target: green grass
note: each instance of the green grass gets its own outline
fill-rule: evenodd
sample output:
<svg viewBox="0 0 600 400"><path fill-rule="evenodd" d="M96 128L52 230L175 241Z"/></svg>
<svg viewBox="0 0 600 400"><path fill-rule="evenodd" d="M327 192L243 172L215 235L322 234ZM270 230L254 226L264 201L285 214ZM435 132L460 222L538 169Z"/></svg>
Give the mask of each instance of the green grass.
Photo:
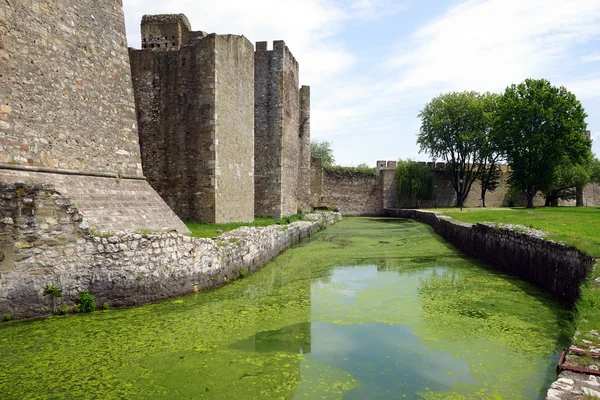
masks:
<svg viewBox="0 0 600 400"><path fill-rule="evenodd" d="M522 208L465 208L461 211L455 208L436 209L455 219L471 223L484 222L518 224L548 232L545 238L571 245L587 253L595 258L600 260L600 207L546 207L530 209ZM598 337L589 333L593 330L598 330L600 326L600 289L593 279L600 277L600 262L597 262L588 280L582 285L580 297L575 307L573 322L578 333L573 337L573 344L583 349L591 347L582 340L594 341L598 345Z"/></svg>
<svg viewBox="0 0 600 400"><path fill-rule="evenodd" d="M488 222L518 224L548 232L545 238L574 246L596 258L600 258L600 208L594 207L544 207L535 209L517 208L463 208L463 212L456 208L436 209L455 219L471 223Z"/></svg>
<svg viewBox="0 0 600 400"><path fill-rule="evenodd" d="M302 213L297 214L286 217L280 219L263 217L257 218L252 222L236 222L221 224L209 224L190 221L185 223L191 232L191 236L201 238L213 238L225 232L230 231L243 226L257 227L261 227L278 224L284 225L301 220L305 217Z"/></svg>

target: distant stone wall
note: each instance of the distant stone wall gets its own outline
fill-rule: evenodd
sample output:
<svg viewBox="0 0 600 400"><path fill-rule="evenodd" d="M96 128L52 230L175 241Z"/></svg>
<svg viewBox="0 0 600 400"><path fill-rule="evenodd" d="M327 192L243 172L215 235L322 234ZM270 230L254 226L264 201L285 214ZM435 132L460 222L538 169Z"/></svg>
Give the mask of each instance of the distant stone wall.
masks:
<svg viewBox="0 0 600 400"><path fill-rule="evenodd" d="M81 290L88 290L95 296L97 305L107 302L112 306L140 304L186 294L196 291L219 286L240 276L241 271L248 272L255 271L288 247L332 224L342 217L336 213L306 215L306 220L286 225L275 225L261 228L247 227L226 233L214 239L198 239L174 233L115 233L110 236L94 237L85 218L69 200L50 187L42 185L0 185L0 208L3 217L0 221L0 316L10 312L17 318L41 316L51 314L61 303L71 307ZM59 299L43 293L46 285L52 285L63 290L63 296Z"/></svg>
<svg viewBox="0 0 600 400"><path fill-rule="evenodd" d="M79 193L72 196L81 210L100 231L119 229L174 229L187 232L186 228L143 179L134 103L121 0L83 0L75 2L63 1L13 0L0 2L0 183L25 182L32 184L54 184L59 192ZM129 210L131 204L138 204L147 214Z"/></svg>
<svg viewBox="0 0 600 400"><path fill-rule="evenodd" d="M415 210L387 209L385 215L413 219L431 225L435 232L464 253L486 262L509 274L517 276L548 291L555 297L570 305L574 304L579 295L579 287L589 274L594 263L593 258L573 247L542 239L508 229L501 229L482 224L469 224L456 221L451 218L431 212Z"/></svg>
<svg viewBox="0 0 600 400"><path fill-rule="evenodd" d="M131 64L138 119L143 168L150 183L181 219L211 223L223 223L237 221L251 221L254 217L254 132L254 48L244 36L228 35L201 35L187 45L186 34L179 34L182 38L175 46L148 47L155 44L150 38L178 37L174 32L185 28L178 16L160 15L143 17L150 27L141 30L147 46L141 50L130 49Z"/></svg>
<svg viewBox="0 0 600 400"><path fill-rule="evenodd" d="M311 195L313 207L335 207L344 215L352 216L363 215L379 215L383 213L381 184L378 177L369 176L365 176L361 174L345 174L342 176L336 176L321 168L319 162L318 166L313 164L311 177L315 182L322 182L321 186L313 185Z"/></svg>

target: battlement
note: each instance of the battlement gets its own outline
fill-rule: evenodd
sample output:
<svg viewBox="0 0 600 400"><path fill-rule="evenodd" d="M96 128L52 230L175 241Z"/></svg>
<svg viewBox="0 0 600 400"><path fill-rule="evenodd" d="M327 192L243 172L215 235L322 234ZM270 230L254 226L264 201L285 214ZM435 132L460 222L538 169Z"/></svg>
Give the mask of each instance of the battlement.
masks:
<svg viewBox="0 0 600 400"><path fill-rule="evenodd" d="M376 164L376 167L379 172L379 170L390 169L396 169L397 165L397 161L390 161L382 160L378 160Z"/></svg>
<svg viewBox="0 0 600 400"><path fill-rule="evenodd" d="M179 50L181 46L189 45L191 39L196 37L192 33L190 22L184 14L159 14L157 15L144 15L141 24L141 31L142 49L149 49L159 51Z"/></svg>
<svg viewBox="0 0 600 400"><path fill-rule="evenodd" d="M268 50L268 41L262 41L256 42L255 47L255 52L261 52L274 53L284 55L288 57L297 68L299 65L292 53L287 46L283 40L277 40L273 42L273 50Z"/></svg>

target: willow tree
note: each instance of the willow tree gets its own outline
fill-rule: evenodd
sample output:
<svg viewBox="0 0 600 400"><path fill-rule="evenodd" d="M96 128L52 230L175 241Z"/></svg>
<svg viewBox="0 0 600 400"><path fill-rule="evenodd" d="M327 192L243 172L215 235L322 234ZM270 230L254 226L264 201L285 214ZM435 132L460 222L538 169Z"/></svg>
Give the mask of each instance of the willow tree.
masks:
<svg viewBox="0 0 600 400"><path fill-rule="evenodd" d="M427 152L432 158L443 160L446 164L451 183L456 193L458 207L462 206L471 189L473 182L480 177L485 168L487 156L490 129L493 118L495 99L493 95L470 92L455 92L439 95L426 104L419 114L421 125L417 140L421 152Z"/></svg>
<svg viewBox="0 0 600 400"><path fill-rule="evenodd" d="M397 165L396 175L397 181L397 191L399 199L407 199L417 209L421 200L433 200L435 192L434 176L427 164L408 160L404 161L400 160Z"/></svg>
<svg viewBox="0 0 600 400"><path fill-rule="evenodd" d="M527 79L520 84L507 87L498 104L494 128L495 137L505 155L512 171L509 181L511 185L525 193L527 197L527 207L532 209L534 196L539 192L550 192L556 180L558 166L566 157L572 164L583 164L589 156L592 142L585 135L586 124L584 120L587 116L582 105L573 94L563 87L552 86L548 80Z"/></svg>

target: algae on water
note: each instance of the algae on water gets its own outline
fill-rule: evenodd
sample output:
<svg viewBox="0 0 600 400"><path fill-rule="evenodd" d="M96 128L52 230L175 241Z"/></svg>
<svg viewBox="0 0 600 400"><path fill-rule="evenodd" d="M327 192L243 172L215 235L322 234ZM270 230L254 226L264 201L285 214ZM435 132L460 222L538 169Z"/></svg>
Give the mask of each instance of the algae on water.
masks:
<svg viewBox="0 0 600 400"><path fill-rule="evenodd" d="M559 323L568 318L568 312L543 293L527 284L465 257L421 224L403 220L368 218L348 218L293 249L287 251L258 272L219 289L141 307L4 324L0 326L0 383L3 398L74 399L89 398L206 399L362 399L366 398L449 399L540 399L553 377L552 365L563 342Z"/></svg>

